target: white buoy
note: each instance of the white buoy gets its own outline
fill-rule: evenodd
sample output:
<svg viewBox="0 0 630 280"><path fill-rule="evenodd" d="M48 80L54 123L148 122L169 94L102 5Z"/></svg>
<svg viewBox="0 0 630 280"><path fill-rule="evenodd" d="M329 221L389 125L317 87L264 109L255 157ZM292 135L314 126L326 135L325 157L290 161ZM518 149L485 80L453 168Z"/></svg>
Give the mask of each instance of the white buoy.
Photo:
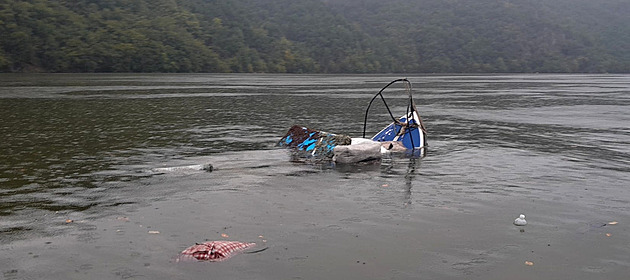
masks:
<svg viewBox="0 0 630 280"><path fill-rule="evenodd" d="M514 224L518 226L525 226L527 223L526 219L525 221L525 216L526 215L522 214L521 213L519 217L515 219Z"/></svg>

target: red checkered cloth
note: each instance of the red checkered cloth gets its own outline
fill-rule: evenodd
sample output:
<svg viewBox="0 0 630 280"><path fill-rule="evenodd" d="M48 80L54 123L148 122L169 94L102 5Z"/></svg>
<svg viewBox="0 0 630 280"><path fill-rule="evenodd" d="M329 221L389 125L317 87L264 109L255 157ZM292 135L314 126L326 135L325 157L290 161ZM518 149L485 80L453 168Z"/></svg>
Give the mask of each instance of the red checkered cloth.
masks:
<svg viewBox="0 0 630 280"><path fill-rule="evenodd" d="M201 261L222 261L231 257L233 253L236 253L255 246L257 243L246 243L235 241L210 241L194 245L182 251L178 260L193 260L195 259Z"/></svg>

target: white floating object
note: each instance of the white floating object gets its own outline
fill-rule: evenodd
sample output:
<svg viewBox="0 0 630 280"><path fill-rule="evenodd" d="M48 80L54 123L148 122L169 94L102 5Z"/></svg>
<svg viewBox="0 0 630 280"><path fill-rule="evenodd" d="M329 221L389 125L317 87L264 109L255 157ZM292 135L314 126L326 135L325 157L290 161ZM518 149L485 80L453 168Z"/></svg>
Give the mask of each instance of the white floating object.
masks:
<svg viewBox="0 0 630 280"><path fill-rule="evenodd" d="M351 145L338 145L334 147L333 152L333 161L340 163L354 163L370 161L375 160L380 160L382 156L381 151L381 143L369 139L357 138L352 138Z"/></svg>
<svg viewBox="0 0 630 280"><path fill-rule="evenodd" d="M514 224L518 226L525 226L527 223L526 219L525 221L525 216L526 215L522 214L521 213L519 217L515 219Z"/></svg>
<svg viewBox="0 0 630 280"><path fill-rule="evenodd" d="M213 170L213 165L211 164L198 164L194 165L180 166L168 167L164 167L151 169L155 172L181 172L186 173L184 172L198 171L202 171L212 172Z"/></svg>

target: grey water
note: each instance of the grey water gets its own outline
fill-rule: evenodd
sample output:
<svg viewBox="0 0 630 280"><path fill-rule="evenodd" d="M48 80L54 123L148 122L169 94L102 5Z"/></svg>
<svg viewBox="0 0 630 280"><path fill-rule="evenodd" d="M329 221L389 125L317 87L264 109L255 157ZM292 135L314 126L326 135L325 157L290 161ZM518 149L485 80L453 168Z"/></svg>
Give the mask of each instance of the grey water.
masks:
<svg viewBox="0 0 630 280"><path fill-rule="evenodd" d="M410 75L415 102L427 128L429 145L424 158L386 157L378 164L351 166L291 161L288 151L274 146L292 125L297 124L324 131L362 137L366 104L385 84L402 76L390 75L134 74L0 74L0 279L189 279L202 277L220 279L498 279L627 279L630 261L630 75L578 75L524 74L502 75ZM176 263L176 255L188 246L207 240L232 240L256 242L263 252L238 255L222 263ZM377 101L368 114L367 135L373 135L392 120L383 105ZM403 87L395 87L383 93L394 115L405 113L407 99ZM523 212L529 224L520 228L511 223ZM213 164L213 172L199 170L203 164Z"/></svg>

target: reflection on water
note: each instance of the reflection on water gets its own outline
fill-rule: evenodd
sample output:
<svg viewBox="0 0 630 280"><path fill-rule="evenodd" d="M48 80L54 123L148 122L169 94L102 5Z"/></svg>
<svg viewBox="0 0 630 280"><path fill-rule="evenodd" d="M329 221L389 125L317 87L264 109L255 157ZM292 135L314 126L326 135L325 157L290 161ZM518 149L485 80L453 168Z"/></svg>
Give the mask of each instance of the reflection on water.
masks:
<svg viewBox="0 0 630 280"><path fill-rule="evenodd" d="M47 217L61 213L78 213L87 217L107 214L122 205L142 203L177 190L153 189L142 179L154 177L151 168L199 164L224 160L224 166L247 157L255 158L253 151L270 150L291 125L298 124L325 131L361 136L364 109L372 95L396 76L163 75L0 75L0 151L0 241L21 239L28 235L58 234L60 225ZM408 77L414 85L415 100L428 128L429 150L425 159L384 159L381 164L349 168L310 165L295 167L283 156L259 160L265 162L251 178L271 176L290 170L289 174L299 176L332 172L346 178L364 178L375 185L377 178L399 178L403 184L398 197L378 198L385 204L434 206L448 202L431 199L439 195L465 193L474 195L488 193L509 196L521 193L537 195L579 196L572 191L576 185L600 186L615 195L629 178L630 110L630 77L622 75L509 75L505 76L426 76ZM371 111L368 133L377 132L389 119L388 113L376 104ZM394 112L404 112L406 100L402 88L384 93ZM618 200L626 203L630 198L622 195ZM244 154L227 156L226 152L240 152Z"/></svg>

